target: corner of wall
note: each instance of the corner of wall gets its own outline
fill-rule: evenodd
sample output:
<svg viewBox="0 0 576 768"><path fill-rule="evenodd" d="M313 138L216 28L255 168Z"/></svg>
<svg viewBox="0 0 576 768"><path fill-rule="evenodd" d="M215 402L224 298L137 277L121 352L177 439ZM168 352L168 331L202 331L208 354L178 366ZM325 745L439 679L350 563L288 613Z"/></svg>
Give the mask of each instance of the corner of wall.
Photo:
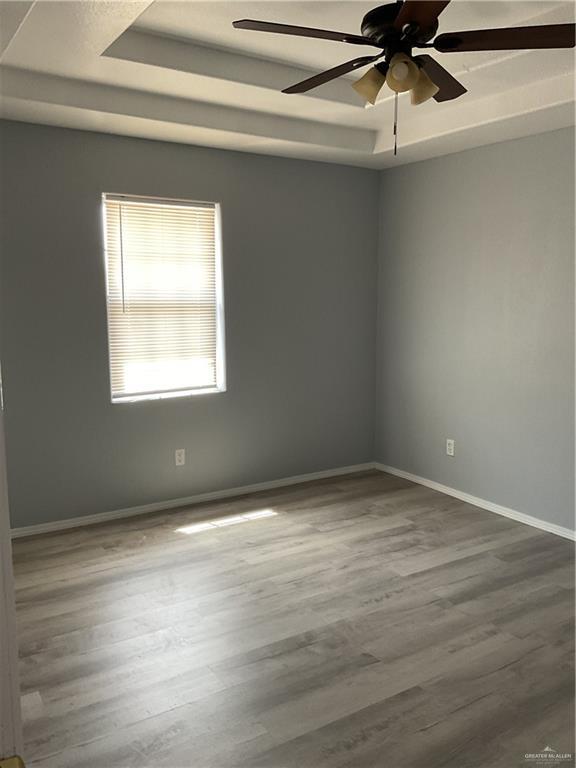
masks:
<svg viewBox="0 0 576 768"><path fill-rule="evenodd" d="M378 176L378 194L377 199L378 203L376 245L375 310L375 321L376 325L374 357L375 363L374 390L373 439L373 461L379 461L383 460L382 449L382 443L383 437L381 420L382 416L380 407L381 399L379 395L382 387L382 378L383 356L382 352L380 315L381 311L381 289L383 244L384 180L387 170L380 170Z"/></svg>

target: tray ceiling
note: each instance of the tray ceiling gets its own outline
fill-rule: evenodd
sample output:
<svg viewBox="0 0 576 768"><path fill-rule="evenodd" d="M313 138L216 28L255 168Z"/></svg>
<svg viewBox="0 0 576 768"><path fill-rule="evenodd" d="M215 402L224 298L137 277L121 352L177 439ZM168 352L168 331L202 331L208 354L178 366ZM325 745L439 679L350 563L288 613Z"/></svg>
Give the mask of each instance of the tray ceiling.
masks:
<svg viewBox="0 0 576 768"><path fill-rule="evenodd" d="M358 32L361 18L376 3L356 2L173 2L166 0L105 0L14 2L0 2L0 85L2 116L7 118L165 140L381 168L574 124L574 50L482 53L434 54L469 90L457 101L412 107L406 94L400 97L399 156L392 156L393 97L387 94L373 107L365 109L351 86L355 76L335 81L305 95L284 95L279 90L315 72L367 53L355 46L326 41L270 35L232 29L231 22L238 18L253 18ZM574 21L574 6L572 2L473 2L454 0L441 16L441 31Z"/></svg>

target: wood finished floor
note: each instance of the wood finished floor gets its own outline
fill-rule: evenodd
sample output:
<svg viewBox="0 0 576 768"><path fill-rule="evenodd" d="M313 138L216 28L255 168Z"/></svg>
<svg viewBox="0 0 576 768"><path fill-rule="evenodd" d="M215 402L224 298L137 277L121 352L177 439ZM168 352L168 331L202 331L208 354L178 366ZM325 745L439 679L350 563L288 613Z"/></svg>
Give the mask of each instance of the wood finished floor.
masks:
<svg viewBox="0 0 576 768"><path fill-rule="evenodd" d="M500 768L528 767L524 755L549 745L558 751L573 752L574 559L572 543L389 475L368 473L291 487L233 500L15 541L15 555L27 765L31 768ZM268 509L276 514L185 534L178 527Z"/></svg>

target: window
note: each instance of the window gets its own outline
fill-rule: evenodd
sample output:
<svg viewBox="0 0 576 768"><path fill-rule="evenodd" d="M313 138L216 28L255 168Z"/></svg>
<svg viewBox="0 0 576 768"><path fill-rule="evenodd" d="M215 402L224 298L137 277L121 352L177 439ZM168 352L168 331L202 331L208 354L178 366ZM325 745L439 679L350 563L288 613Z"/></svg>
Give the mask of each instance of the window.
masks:
<svg viewBox="0 0 576 768"><path fill-rule="evenodd" d="M219 206L215 204L106 194L103 198L110 372L112 401L116 402L221 391L225 388L223 316L219 221Z"/></svg>

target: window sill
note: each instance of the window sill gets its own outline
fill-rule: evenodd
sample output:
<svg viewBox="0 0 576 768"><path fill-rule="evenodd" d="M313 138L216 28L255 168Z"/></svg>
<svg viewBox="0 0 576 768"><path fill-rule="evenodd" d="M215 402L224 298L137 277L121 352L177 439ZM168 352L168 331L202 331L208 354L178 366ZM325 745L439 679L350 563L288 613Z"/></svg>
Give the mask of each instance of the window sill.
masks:
<svg viewBox="0 0 576 768"><path fill-rule="evenodd" d="M223 393L227 391L225 387L210 387L210 388L186 390L160 393L149 393L138 395L132 395L113 397L111 401L113 405L149 401L192 397L202 395Z"/></svg>

